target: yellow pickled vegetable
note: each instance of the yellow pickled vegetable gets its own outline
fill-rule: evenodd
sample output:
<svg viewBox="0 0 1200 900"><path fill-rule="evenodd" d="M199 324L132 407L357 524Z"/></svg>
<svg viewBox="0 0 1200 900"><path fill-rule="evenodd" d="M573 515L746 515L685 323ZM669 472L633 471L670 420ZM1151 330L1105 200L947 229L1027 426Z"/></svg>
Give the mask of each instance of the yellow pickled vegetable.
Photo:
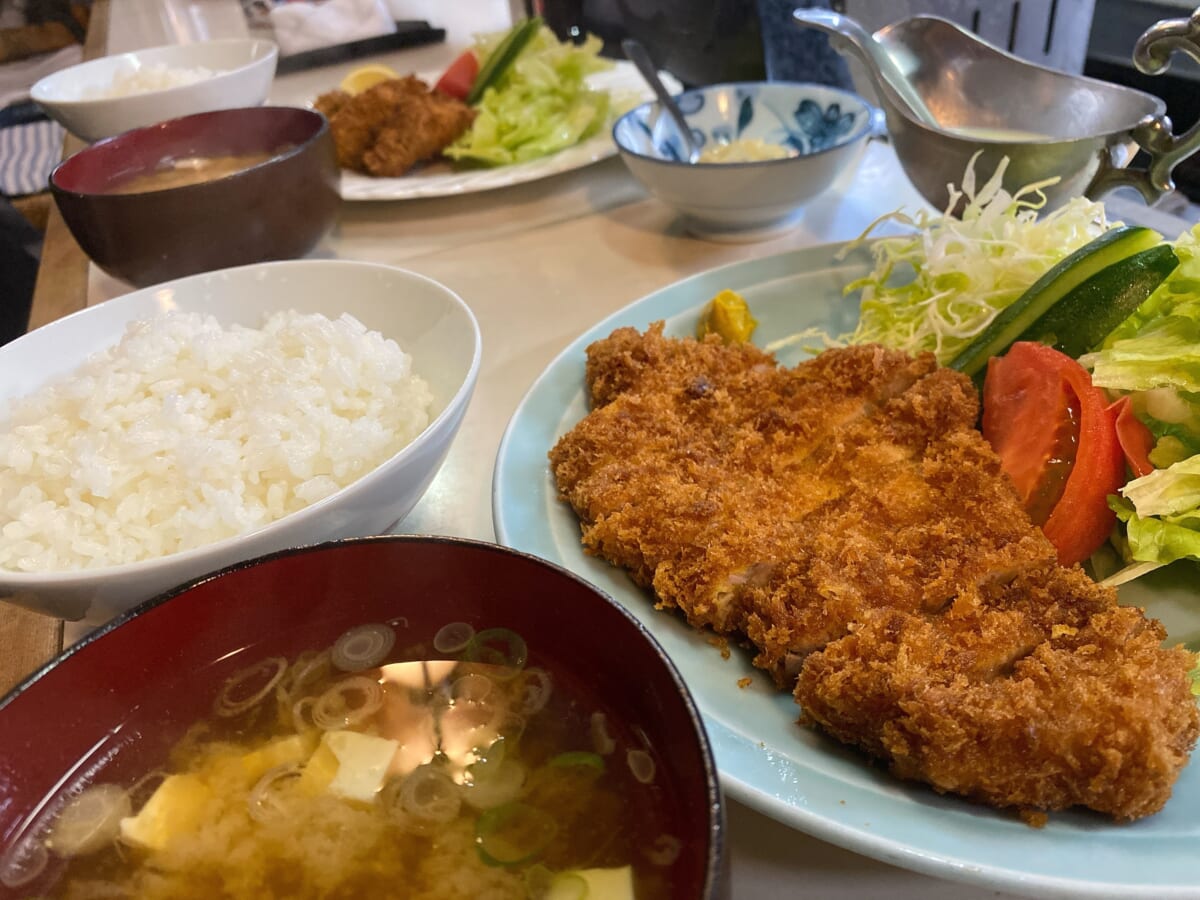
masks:
<svg viewBox="0 0 1200 900"><path fill-rule="evenodd" d="M697 336L701 339L711 333L715 333L728 343L745 343L749 341L758 323L751 313L746 300L734 291L726 289L717 294L707 306L702 314L697 327Z"/></svg>

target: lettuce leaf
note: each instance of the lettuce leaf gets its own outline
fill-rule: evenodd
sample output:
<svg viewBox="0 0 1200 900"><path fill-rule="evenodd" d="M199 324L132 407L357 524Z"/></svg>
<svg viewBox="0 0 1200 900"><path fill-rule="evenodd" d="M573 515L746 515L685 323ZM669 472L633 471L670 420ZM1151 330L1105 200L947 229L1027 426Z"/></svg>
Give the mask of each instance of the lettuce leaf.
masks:
<svg viewBox="0 0 1200 900"><path fill-rule="evenodd" d="M1200 509L1200 456L1192 456L1165 468L1155 470L1146 475L1128 482L1120 491L1125 499L1132 503L1139 516L1175 516Z"/></svg>
<svg viewBox="0 0 1200 900"><path fill-rule="evenodd" d="M1130 555L1137 561L1165 563L1183 557L1200 558L1200 443L1200 226L1196 226L1173 243L1181 264L1130 317L1106 338L1100 350L1080 358L1081 363L1092 370L1093 383L1110 391L1128 394L1140 419L1148 425L1157 442L1150 456L1158 469L1126 484L1112 506L1126 525Z"/></svg>
<svg viewBox="0 0 1200 900"><path fill-rule="evenodd" d="M443 152L449 157L493 166L522 162L553 154L601 132L609 123L612 103L608 92L589 89L585 81L590 74L609 68L612 64L598 56L603 42L591 35L580 45L560 43L549 29L543 27L494 86L488 88L476 107L477 115L471 128ZM485 59L502 35L488 35L477 39L477 55Z"/></svg>
<svg viewBox="0 0 1200 900"><path fill-rule="evenodd" d="M1135 336L1118 341L1096 352L1081 357L1079 363L1092 370L1093 383L1106 388L1123 391L1145 391L1166 386L1190 392L1200 392L1200 303L1195 309L1196 316L1170 314L1144 326Z"/></svg>
<svg viewBox="0 0 1200 900"><path fill-rule="evenodd" d="M1159 517L1145 517L1138 515L1131 501L1118 497L1109 497L1109 505L1125 525L1129 556L1136 561L1163 564L1186 558L1200 559L1200 515L1194 511L1190 515Z"/></svg>

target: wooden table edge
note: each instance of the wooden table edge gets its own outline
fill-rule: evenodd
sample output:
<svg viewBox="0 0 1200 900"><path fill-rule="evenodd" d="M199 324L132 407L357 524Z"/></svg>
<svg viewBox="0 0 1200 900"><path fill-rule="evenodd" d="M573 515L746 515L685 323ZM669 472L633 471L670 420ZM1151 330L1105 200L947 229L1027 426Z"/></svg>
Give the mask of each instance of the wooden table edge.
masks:
<svg viewBox="0 0 1200 900"><path fill-rule="evenodd" d="M52 205L43 242L41 259L32 302L28 326L31 330L82 309L87 305L89 261L69 231L56 206ZM0 603L0 696L4 695L61 651L63 639L63 621L7 603ZM94 0L83 55L85 61L105 55L108 42L110 15L110 0ZM68 135L64 142L64 158L84 146L78 138Z"/></svg>

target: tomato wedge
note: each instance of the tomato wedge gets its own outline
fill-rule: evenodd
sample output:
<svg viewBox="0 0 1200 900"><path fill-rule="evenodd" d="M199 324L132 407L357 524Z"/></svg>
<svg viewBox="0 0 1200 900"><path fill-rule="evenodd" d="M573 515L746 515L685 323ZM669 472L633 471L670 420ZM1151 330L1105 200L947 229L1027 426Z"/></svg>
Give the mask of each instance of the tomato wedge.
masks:
<svg viewBox="0 0 1200 900"><path fill-rule="evenodd" d="M1077 454L1079 431L1079 400L1057 371L1044 366L1021 364L1019 351L1016 358L1005 363L1006 358L990 358L985 385L982 433L1000 457L1003 469L1013 483L1022 502L1035 524L1044 525L1062 495Z"/></svg>
<svg viewBox="0 0 1200 900"><path fill-rule="evenodd" d="M435 90L458 99L465 101L471 89L479 70L479 64L478 59L472 50L466 50L452 62L435 85Z"/></svg>
<svg viewBox="0 0 1200 900"><path fill-rule="evenodd" d="M1027 508L1056 548L1061 565L1072 565L1085 559L1108 538L1116 518L1107 503L1107 496L1117 492L1125 480L1125 464L1116 429L1117 410L1109 408L1104 392L1092 385L1089 373L1071 358L1045 345L1018 341L1005 356L990 359L984 387L983 433L1000 457L1003 470L1008 473Z"/></svg>
<svg viewBox="0 0 1200 900"><path fill-rule="evenodd" d="M1149 458L1149 452L1153 449L1155 442L1152 432L1133 412L1132 403L1127 395L1114 402L1110 408L1115 416L1116 434L1126 462L1135 477L1141 477L1153 471L1154 467Z"/></svg>

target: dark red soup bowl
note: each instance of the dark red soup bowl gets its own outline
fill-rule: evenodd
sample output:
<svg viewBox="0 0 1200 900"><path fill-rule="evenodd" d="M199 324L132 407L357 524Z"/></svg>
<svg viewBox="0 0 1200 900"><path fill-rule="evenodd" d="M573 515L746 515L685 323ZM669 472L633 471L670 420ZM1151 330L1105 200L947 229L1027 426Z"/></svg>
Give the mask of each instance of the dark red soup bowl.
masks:
<svg viewBox="0 0 1200 900"><path fill-rule="evenodd" d="M339 204L339 173L327 121L316 111L289 107L253 107L201 113L130 131L90 146L62 162L51 175L50 187L64 219L84 252L106 272L140 287L196 273L258 262L301 257L311 250L333 225ZM224 175L213 167L207 180L182 186L147 185L143 177L177 165L205 165L197 161L230 160L257 161Z"/></svg>
<svg viewBox="0 0 1200 900"><path fill-rule="evenodd" d="M430 876L464 897L586 897L590 900L714 900L729 897L721 796L706 733L688 691L659 645L633 617L583 580L542 560L490 544L438 537L390 536L341 541L267 556L207 576L137 608L74 646L0 701L0 897L67 896L66 885L90 880L89 896L232 896L229 884L252 885L255 896L408 896L395 886L427 887ZM155 871L132 875L121 866L147 860ZM319 868L358 859L348 872Z"/></svg>

